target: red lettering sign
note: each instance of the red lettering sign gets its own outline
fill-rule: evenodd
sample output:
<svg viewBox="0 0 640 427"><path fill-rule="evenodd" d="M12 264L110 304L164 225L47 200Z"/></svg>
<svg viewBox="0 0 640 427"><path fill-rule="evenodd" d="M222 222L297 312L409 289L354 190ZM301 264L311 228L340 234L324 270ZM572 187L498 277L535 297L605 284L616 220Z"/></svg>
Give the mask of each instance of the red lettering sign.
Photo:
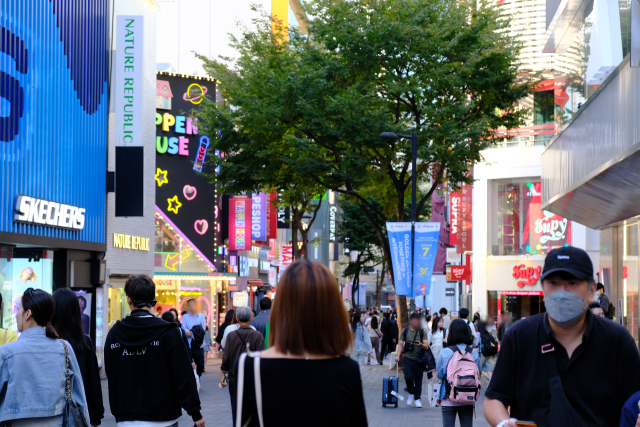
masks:
<svg viewBox="0 0 640 427"><path fill-rule="evenodd" d="M458 213L456 245L457 253L461 254L468 251L472 251L472 197L473 187L469 185L465 185L461 187L460 193L453 193L456 194L460 194L460 201Z"/></svg>
<svg viewBox="0 0 640 427"><path fill-rule="evenodd" d="M452 265L451 268L451 281L466 280L467 280L467 266L465 265Z"/></svg>
<svg viewBox="0 0 640 427"><path fill-rule="evenodd" d="M517 284L518 287L522 287L526 285L535 285L538 281L542 268L541 266L533 267L527 267L523 264L513 267L512 277L518 279L524 279L518 281Z"/></svg>

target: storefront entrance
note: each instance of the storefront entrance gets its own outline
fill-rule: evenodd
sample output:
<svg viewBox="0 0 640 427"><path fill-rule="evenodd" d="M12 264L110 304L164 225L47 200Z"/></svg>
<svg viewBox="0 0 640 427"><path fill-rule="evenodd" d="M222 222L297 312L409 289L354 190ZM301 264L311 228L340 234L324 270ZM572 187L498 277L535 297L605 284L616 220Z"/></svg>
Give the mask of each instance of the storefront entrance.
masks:
<svg viewBox="0 0 640 427"><path fill-rule="evenodd" d="M489 315L497 319L501 313L506 312L510 313L514 320L530 317L534 315L546 312L544 301L544 296L542 291L488 291L488 311Z"/></svg>

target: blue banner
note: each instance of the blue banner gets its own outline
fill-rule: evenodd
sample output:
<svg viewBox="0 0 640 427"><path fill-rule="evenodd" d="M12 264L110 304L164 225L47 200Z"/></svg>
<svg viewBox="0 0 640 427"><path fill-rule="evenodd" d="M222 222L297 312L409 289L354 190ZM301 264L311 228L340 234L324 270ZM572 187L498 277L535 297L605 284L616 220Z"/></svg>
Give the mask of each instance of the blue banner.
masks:
<svg viewBox="0 0 640 427"><path fill-rule="evenodd" d="M358 305L361 306L366 306L366 284L359 284L358 287Z"/></svg>
<svg viewBox="0 0 640 427"><path fill-rule="evenodd" d="M414 278L413 289L413 296L417 299L422 299L422 295L429 295L429 289L431 286L431 279L438 246L440 229L440 223L432 222L415 223L414 255L413 278Z"/></svg>
<svg viewBox="0 0 640 427"><path fill-rule="evenodd" d="M390 247L396 295L400 295L411 296L411 249L412 245L411 240L411 223L390 223L386 223Z"/></svg>

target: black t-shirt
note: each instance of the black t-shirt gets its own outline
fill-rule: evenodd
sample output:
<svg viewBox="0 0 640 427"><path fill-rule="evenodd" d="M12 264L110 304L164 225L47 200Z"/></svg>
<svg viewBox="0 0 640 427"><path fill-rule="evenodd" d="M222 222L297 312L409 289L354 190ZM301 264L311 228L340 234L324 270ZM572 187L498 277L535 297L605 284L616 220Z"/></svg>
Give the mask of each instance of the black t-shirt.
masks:
<svg viewBox="0 0 640 427"><path fill-rule="evenodd" d="M500 401L507 407L511 406L511 416L523 420L535 421L539 427L550 426L548 418L550 401L549 377L546 363L541 352L541 345L538 341L539 327L544 329L555 349L558 370L566 396L575 410L588 426L618 426L621 410L626 400L634 393L640 390L640 354L632 337L626 329L610 320L592 315L588 309L586 313L587 324L582 343L574 351L570 360L564 347L554 339L546 314L540 314L514 323L507 331L501 343L498 359L493 376L486 393L486 397Z"/></svg>
<svg viewBox="0 0 640 427"><path fill-rule="evenodd" d="M368 425L358 364L349 358L342 356L337 358L308 360L302 359L260 359L264 425L268 426L295 427L303 426L308 427L364 427ZM252 416L251 427L259 426L256 406L253 364L255 360L247 356L245 364L245 376L243 398L243 425Z"/></svg>

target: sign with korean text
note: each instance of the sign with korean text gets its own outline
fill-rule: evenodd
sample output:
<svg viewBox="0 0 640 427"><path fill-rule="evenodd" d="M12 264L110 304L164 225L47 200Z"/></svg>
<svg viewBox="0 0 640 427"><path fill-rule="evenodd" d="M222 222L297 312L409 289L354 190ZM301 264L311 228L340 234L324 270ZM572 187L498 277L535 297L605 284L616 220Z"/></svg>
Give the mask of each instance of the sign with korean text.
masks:
<svg viewBox="0 0 640 427"><path fill-rule="evenodd" d="M229 250L251 250L251 221L252 199L248 197L233 197L229 203Z"/></svg>
<svg viewBox="0 0 640 427"><path fill-rule="evenodd" d="M414 253L413 278L413 296L424 295L428 294L428 287L431 283L431 278L439 241L440 222L422 222L415 224Z"/></svg>
<svg viewBox="0 0 640 427"><path fill-rule="evenodd" d="M412 246L411 231L411 223L393 223L386 223L390 247L395 285L397 295L411 296L411 250Z"/></svg>
<svg viewBox="0 0 640 427"><path fill-rule="evenodd" d="M267 201L266 203L267 196L264 191L260 193L254 193L252 197L251 233L251 240L263 241L267 240L266 210Z"/></svg>
<svg viewBox="0 0 640 427"><path fill-rule="evenodd" d="M458 214L458 227L456 241L457 252L461 254L468 251L472 251L472 223L473 219L472 210L472 195L473 187L469 185L461 186L460 195L460 202Z"/></svg>
<svg viewBox="0 0 640 427"><path fill-rule="evenodd" d="M142 75L143 67L143 16L132 16L118 15L117 20L115 75L115 146L143 146L141 133L142 115L143 81Z"/></svg>

